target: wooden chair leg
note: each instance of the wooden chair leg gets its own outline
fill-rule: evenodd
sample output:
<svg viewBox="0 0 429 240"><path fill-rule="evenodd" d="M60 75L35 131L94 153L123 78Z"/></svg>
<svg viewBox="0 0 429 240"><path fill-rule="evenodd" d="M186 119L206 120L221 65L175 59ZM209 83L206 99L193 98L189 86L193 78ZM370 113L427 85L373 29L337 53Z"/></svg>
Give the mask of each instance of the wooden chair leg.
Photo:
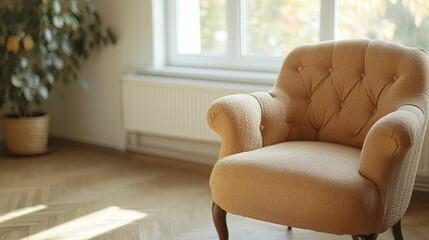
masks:
<svg viewBox="0 0 429 240"><path fill-rule="evenodd" d="M212 213L214 224L216 228L219 238L219 240L228 240L228 231L226 221L226 211L221 208L215 203L213 201L212 209Z"/></svg>
<svg viewBox="0 0 429 240"><path fill-rule="evenodd" d="M399 220L392 228L392 230L394 237L395 240L403 240L402 230L401 229L401 220Z"/></svg>
<svg viewBox="0 0 429 240"><path fill-rule="evenodd" d="M378 236L378 234L370 234L372 235L363 236L365 235L359 236L352 236L353 240L376 240Z"/></svg>

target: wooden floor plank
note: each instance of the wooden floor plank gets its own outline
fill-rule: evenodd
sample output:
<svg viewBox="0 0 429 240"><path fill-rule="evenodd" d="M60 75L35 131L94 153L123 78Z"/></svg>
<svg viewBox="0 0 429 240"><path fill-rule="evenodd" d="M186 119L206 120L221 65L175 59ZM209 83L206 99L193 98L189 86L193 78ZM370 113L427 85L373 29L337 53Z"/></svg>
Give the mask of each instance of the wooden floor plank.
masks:
<svg viewBox="0 0 429 240"><path fill-rule="evenodd" d="M122 239L126 240L141 239L196 239L200 240L217 239L211 216L211 197L208 182L211 167L179 162L163 158L133 154L127 154L88 145L60 141L54 144L54 151L48 155L22 158L6 156L0 152L0 239ZM229 214L227 217L230 228L230 240L290 239L352 239L347 236L338 236L299 229L288 230L283 226L267 223ZM402 223L405 240L429 240L429 193L415 191L409 209ZM389 231L380 235L379 239L383 240L394 239Z"/></svg>

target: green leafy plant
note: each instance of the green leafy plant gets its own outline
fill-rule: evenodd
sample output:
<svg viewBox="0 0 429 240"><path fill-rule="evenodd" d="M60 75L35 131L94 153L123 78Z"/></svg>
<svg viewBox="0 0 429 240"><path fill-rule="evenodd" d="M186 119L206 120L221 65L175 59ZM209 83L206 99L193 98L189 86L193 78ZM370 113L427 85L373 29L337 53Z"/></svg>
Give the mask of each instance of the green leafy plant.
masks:
<svg viewBox="0 0 429 240"><path fill-rule="evenodd" d="M8 101L10 101L18 116L23 117L31 116L29 109L31 103L39 104L44 100L48 99L49 93L56 81L63 81L67 83L77 81L78 73L82 60L88 58L90 50L117 43L115 35L109 28L103 28L101 19L96 10L94 2L90 0L81 1L75 0L20 0L10 1L0 9L0 108Z"/></svg>

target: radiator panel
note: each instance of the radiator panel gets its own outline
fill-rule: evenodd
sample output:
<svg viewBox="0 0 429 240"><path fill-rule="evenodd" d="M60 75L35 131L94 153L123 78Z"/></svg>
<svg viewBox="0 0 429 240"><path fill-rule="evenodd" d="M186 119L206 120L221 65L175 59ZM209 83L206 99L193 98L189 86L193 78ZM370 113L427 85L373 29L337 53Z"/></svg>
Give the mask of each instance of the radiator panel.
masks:
<svg viewBox="0 0 429 240"><path fill-rule="evenodd" d="M206 119L206 113L209 105L215 100L223 96L232 94L258 91L257 87L253 88L245 88L241 89L237 87L228 88L211 84L202 84L196 80L188 80L178 83L178 79L170 79L142 75L135 79L128 77L123 80L123 108L124 128L129 132L137 132L148 133L156 135L197 140L219 142L219 137L207 126Z"/></svg>

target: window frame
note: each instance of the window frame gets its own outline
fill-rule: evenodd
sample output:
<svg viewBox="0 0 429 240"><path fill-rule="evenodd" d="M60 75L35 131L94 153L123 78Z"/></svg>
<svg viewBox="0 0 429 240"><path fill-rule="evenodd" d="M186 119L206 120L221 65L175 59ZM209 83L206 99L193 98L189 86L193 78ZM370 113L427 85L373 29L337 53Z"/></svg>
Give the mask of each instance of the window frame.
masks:
<svg viewBox="0 0 429 240"><path fill-rule="evenodd" d="M226 0L227 29L228 35L227 50L227 54L221 56L197 54L193 55L180 55L177 50L176 27L176 0L164 0L165 14L165 41L165 66L196 68L204 68L230 70L267 72L271 73L278 72L285 57L253 56L242 56L245 46L245 26L240 25L245 22L244 20L245 16L244 11L245 5L243 0ZM339 14L339 0L320 0L320 21L319 42L328 41L337 39L338 22Z"/></svg>
<svg viewBox="0 0 429 240"><path fill-rule="evenodd" d="M194 67L217 68L235 70L246 70L272 72L278 71L284 58L282 57L256 56L241 56L245 45L243 37L245 33L245 28L240 24L244 22L244 0L226 1L228 42L227 45L227 54L221 56L209 55L211 56L201 54L195 55L179 55L177 49L177 40L176 36L177 31L176 24L176 0L166 0L166 21L167 39L170 40L166 42L167 48L167 65L171 66ZM335 35L337 12L337 0L321 0L320 19L320 28L319 41L333 40ZM238 12L241 14L236 14Z"/></svg>
<svg viewBox="0 0 429 240"><path fill-rule="evenodd" d="M166 0L166 32L168 41L166 42L167 48L167 53L166 63L170 66L195 67L211 68L235 70L273 72L278 72L285 57L253 56L242 56L243 49L245 43L243 38L245 29L242 25L244 18L244 0L226 0L228 42L227 45L227 54L221 56L197 54L199 55L180 55L177 50L176 25L176 0ZM321 0L320 19L320 26L319 41L335 40L335 32L338 13L337 5L338 0Z"/></svg>

